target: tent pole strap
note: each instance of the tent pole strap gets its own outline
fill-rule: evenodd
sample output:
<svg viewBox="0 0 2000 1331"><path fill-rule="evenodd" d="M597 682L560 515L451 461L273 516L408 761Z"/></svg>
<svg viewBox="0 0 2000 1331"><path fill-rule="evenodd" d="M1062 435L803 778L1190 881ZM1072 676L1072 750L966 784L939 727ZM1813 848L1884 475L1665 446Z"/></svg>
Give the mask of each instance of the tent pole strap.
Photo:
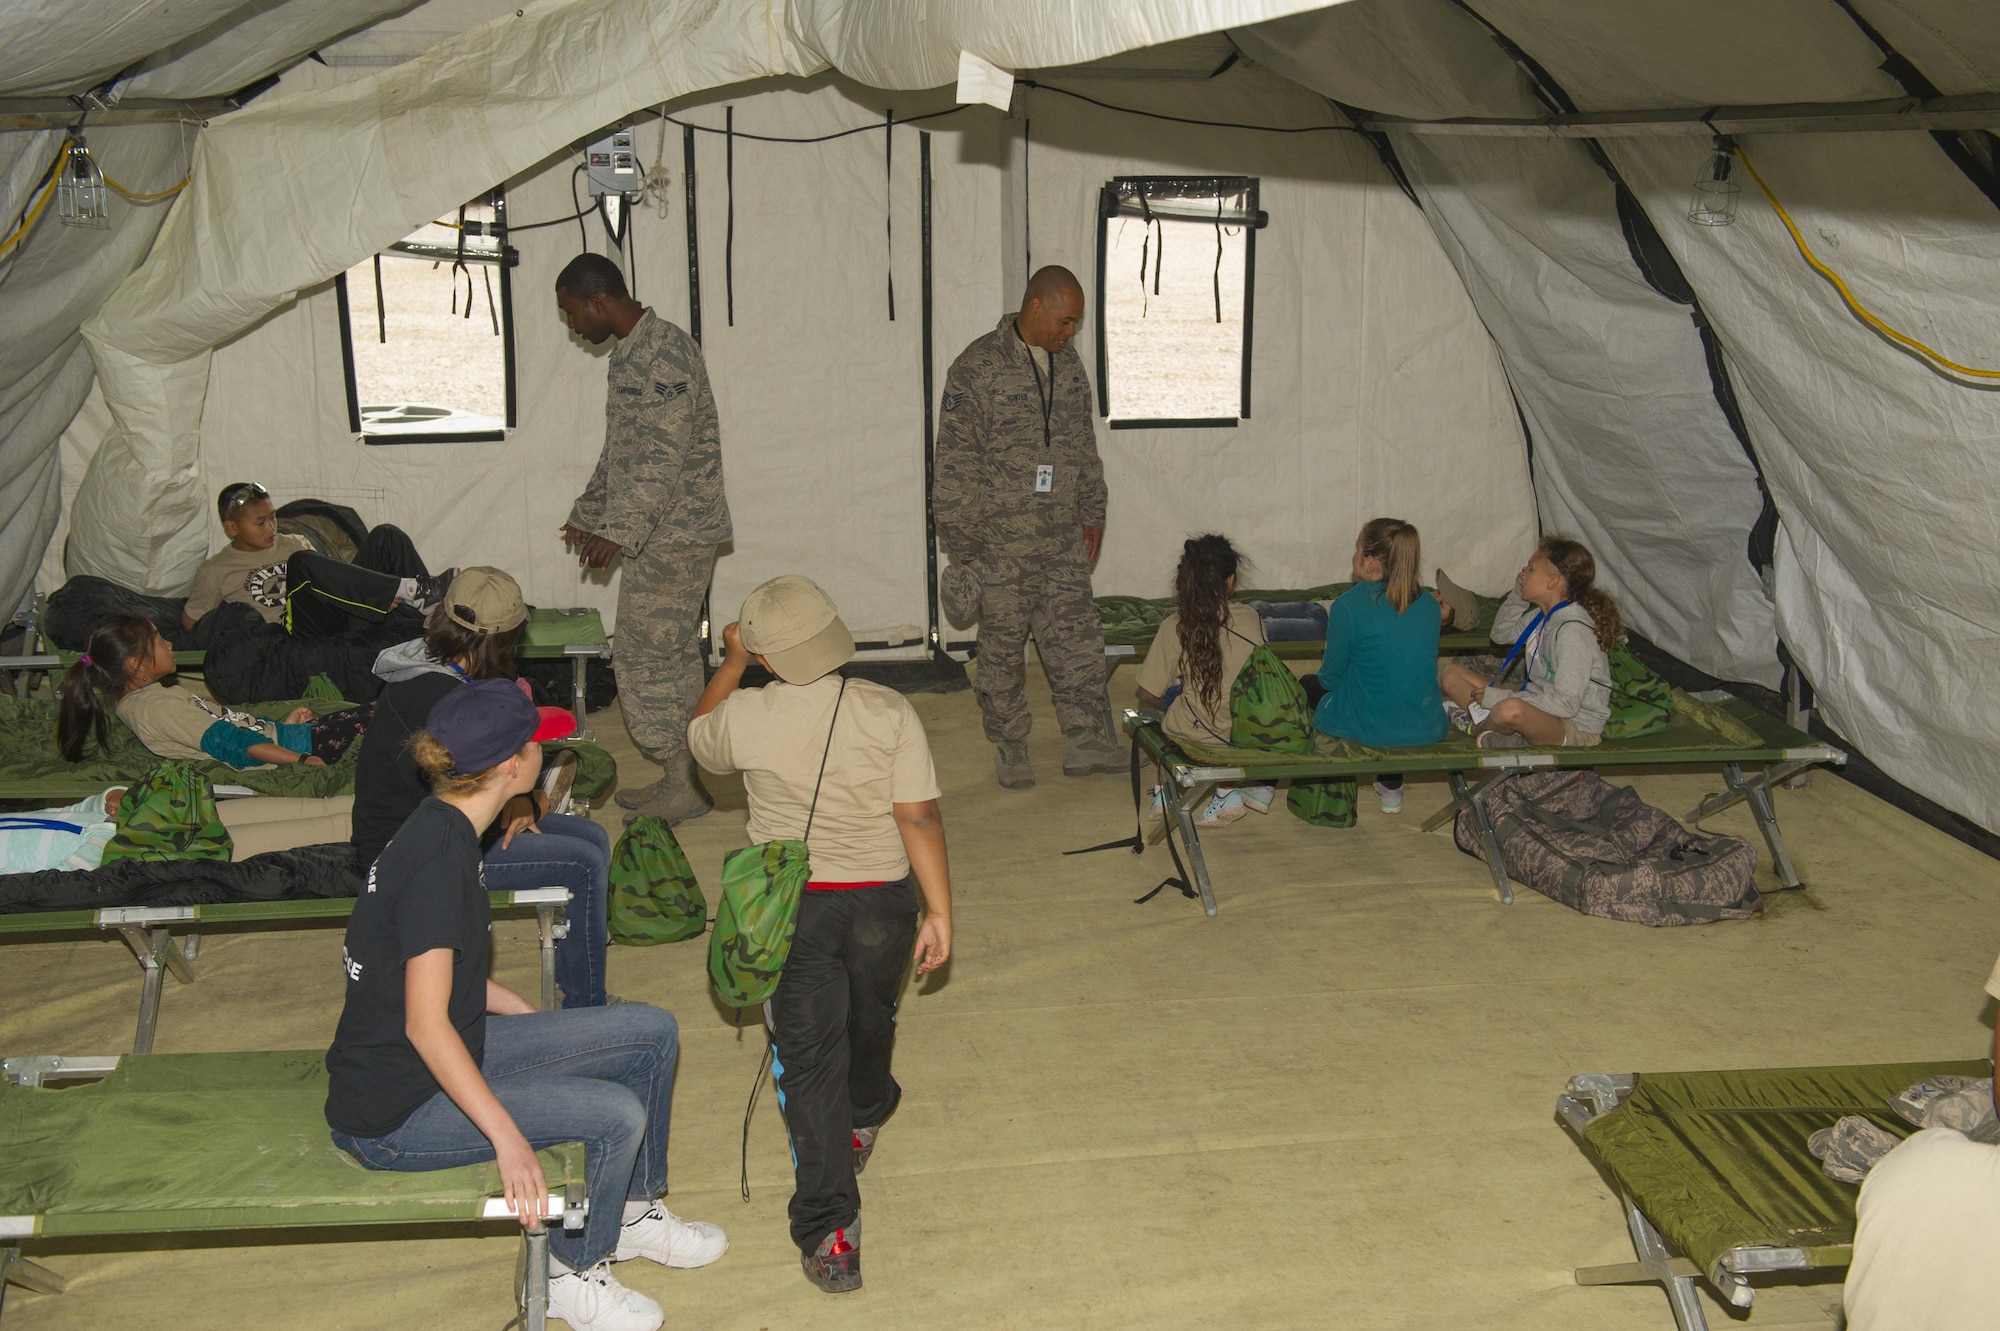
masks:
<svg viewBox="0 0 2000 1331"><path fill-rule="evenodd" d="M919 131L920 180L921 318L921 352L924 440L924 495L928 642L933 660L944 660L946 655L941 636L938 591L938 541L934 502L935 464L935 429L934 406L932 168L930 132ZM891 291L893 318L893 277Z"/></svg>

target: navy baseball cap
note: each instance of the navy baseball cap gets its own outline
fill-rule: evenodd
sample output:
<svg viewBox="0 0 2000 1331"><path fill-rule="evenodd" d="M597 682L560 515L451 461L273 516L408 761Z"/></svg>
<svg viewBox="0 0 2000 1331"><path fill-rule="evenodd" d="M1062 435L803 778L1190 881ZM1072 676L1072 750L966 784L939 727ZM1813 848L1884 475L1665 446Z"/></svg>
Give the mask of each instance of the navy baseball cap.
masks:
<svg viewBox="0 0 2000 1331"><path fill-rule="evenodd" d="M558 708L537 708L513 681L495 679L474 681L454 689L433 706L424 727L451 753L455 761L452 777L485 771L519 752L529 742L568 738L576 729L572 713Z"/></svg>

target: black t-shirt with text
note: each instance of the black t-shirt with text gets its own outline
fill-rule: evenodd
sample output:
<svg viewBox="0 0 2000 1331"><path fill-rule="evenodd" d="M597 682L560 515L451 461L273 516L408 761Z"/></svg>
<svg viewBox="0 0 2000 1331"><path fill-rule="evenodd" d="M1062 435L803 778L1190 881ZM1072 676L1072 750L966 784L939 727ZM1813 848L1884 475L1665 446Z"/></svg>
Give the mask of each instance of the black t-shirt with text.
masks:
<svg viewBox="0 0 2000 1331"><path fill-rule="evenodd" d="M407 1036L404 967L410 959L441 947L456 953L447 1014L477 1065L483 1058L490 921L478 841L471 821L459 810L433 796L417 807L376 861L350 919L342 955L346 978L344 1006L326 1062L330 1078L325 1118L333 1129L358 1138L376 1138L392 1132L441 1089Z"/></svg>

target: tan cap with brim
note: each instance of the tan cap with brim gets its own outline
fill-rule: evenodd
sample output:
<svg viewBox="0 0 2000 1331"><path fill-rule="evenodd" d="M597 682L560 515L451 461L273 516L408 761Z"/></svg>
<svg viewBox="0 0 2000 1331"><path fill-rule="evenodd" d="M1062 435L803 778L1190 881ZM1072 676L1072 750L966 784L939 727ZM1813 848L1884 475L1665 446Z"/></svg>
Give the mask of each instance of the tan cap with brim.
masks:
<svg viewBox="0 0 2000 1331"><path fill-rule="evenodd" d="M450 620L464 628L483 633L501 632L518 626L528 619L528 611L517 582L506 572L490 566L472 566L462 570L452 579L444 599L445 613Z"/></svg>
<svg viewBox="0 0 2000 1331"><path fill-rule="evenodd" d="M1450 607L1453 613L1451 632L1465 632L1478 628L1481 617L1481 611L1476 595L1455 583L1439 567L1436 571L1436 594L1439 600Z"/></svg>
<svg viewBox="0 0 2000 1331"><path fill-rule="evenodd" d="M855 642L832 601L818 585L804 575L788 574L773 579L754 589L744 601L739 619L739 632L745 649L763 657L771 670L786 682L801 685L813 682L849 661L854 656Z"/></svg>

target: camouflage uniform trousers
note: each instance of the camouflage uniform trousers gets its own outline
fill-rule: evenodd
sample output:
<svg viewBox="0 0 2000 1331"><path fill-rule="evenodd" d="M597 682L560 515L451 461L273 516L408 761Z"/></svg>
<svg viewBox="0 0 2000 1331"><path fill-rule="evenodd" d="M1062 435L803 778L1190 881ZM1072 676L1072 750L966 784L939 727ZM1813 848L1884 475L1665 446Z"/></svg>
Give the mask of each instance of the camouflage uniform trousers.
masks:
<svg viewBox="0 0 2000 1331"><path fill-rule="evenodd" d="M1071 546L1036 555L986 554L971 563L982 584L975 685L987 738L996 743L1026 739L1032 724L1025 692L1025 645L1032 635L1050 682L1058 720L1064 733L1102 730L1106 673L1101 622L1093 598L1090 575L1079 536Z"/></svg>
<svg viewBox="0 0 2000 1331"><path fill-rule="evenodd" d="M691 713L705 683L700 647L701 612L716 557L716 546L653 544L637 555L625 554L619 597L614 662L623 717L633 740L644 753L661 763L670 784L688 778L692 769L685 739Z"/></svg>

